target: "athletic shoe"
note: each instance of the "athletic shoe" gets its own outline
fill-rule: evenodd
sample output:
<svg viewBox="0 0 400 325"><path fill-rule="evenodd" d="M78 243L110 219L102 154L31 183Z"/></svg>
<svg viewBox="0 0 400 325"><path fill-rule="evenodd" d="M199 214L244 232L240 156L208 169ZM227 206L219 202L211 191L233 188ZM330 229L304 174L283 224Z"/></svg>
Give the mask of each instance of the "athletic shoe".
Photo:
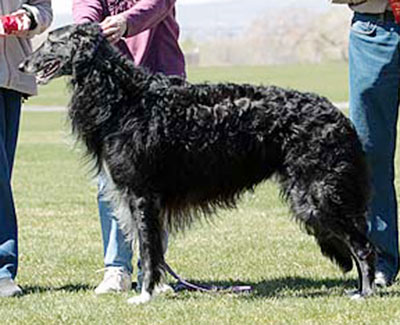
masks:
<svg viewBox="0 0 400 325"><path fill-rule="evenodd" d="M374 282L377 287L388 287L392 285L394 281L395 280L391 277L380 271L377 271L375 274L375 278Z"/></svg>
<svg viewBox="0 0 400 325"><path fill-rule="evenodd" d="M22 295L22 291L20 287L17 285L15 283L11 278L2 278L4 279L0 279L0 297L11 297L18 296Z"/></svg>
<svg viewBox="0 0 400 325"><path fill-rule="evenodd" d="M130 291L132 286L131 275L124 267L108 267L105 269L103 281L99 284L95 290L95 294L99 295L102 294L120 292L125 292Z"/></svg>

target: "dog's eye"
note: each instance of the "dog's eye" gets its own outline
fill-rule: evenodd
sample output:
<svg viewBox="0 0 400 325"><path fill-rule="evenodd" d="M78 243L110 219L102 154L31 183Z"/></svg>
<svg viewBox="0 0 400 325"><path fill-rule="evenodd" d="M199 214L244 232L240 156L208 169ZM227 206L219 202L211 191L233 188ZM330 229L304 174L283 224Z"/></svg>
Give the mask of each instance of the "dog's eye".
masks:
<svg viewBox="0 0 400 325"><path fill-rule="evenodd" d="M56 39L55 35L49 34L48 39L47 40L51 43L55 42L56 40Z"/></svg>
<svg viewBox="0 0 400 325"><path fill-rule="evenodd" d="M49 33L48 37L47 39L52 42L58 42L63 39L62 37L63 35L59 33Z"/></svg>

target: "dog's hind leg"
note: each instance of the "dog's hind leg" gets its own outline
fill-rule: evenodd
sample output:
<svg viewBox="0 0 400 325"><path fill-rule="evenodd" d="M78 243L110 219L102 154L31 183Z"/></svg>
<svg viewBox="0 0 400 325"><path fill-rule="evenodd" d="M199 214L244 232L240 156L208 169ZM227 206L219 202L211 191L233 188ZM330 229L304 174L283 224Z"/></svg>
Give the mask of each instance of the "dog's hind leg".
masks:
<svg viewBox="0 0 400 325"><path fill-rule="evenodd" d="M297 195L304 193L295 187L290 196L292 210L297 220L302 221L308 233L315 236L323 254L335 261L341 267L343 271L350 271L352 264L351 259L353 259L357 268L359 279L359 285L358 290L353 296L353 298L365 297L370 295L374 292L375 260L375 252L373 247L367 238L367 228L364 216L357 217L353 216L338 217L329 212L333 209L321 211L318 207L318 202L310 204L306 195Z"/></svg>
<svg viewBox="0 0 400 325"><path fill-rule="evenodd" d="M335 243L336 247L336 251L330 251L330 257L336 261L341 258L346 257L339 265L345 270L343 267L347 264L351 270L351 265L348 260L349 258L353 258L358 274L358 290L350 293L351 299L356 299L372 295L374 291L375 261L376 256L374 248L367 237L367 228L365 220L363 217L357 218L347 218L345 223L339 223L332 220L326 220L324 224L332 230L335 229L334 241L330 243ZM320 245L323 252L324 252L324 246L329 240L328 236L326 241ZM319 245L318 236L316 236ZM344 261L348 261L347 262L343 264Z"/></svg>
<svg viewBox="0 0 400 325"><path fill-rule="evenodd" d="M371 244L368 240L365 235L354 229L350 234L348 242L348 245L354 259L357 268L359 284L358 291L352 293L351 296L352 299L356 299L372 295L374 291L375 263L376 256L375 251Z"/></svg>
<svg viewBox="0 0 400 325"><path fill-rule="evenodd" d="M356 217L349 217L338 219L330 217L329 219L325 219L318 226L318 222L312 226L313 235L315 236L323 254L327 256L339 264L343 271L350 271L352 266L352 258L357 269L358 275L358 290L351 293L351 298L355 299L372 295L374 291L375 261L375 251L372 245L367 238L367 227L364 217L354 218ZM324 225L325 230L322 230L322 225Z"/></svg>
<svg viewBox="0 0 400 325"><path fill-rule="evenodd" d="M141 304L149 302L154 296L156 287L160 282L163 275L163 269L164 261L162 239L162 230L163 228L160 221L160 215L161 209L159 201L157 198L139 198L132 200L131 205L132 212L138 229L138 236L141 262L144 274L141 295L128 299L128 303L135 304Z"/></svg>
<svg viewBox="0 0 400 325"><path fill-rule="evenodd" d="M330 225L329 229L335 229L337 233L318 232L318 227L314 230L314 234L323 254L337 263L344 272L350 271L352 267L352 258L357 269L358 275L358 290L351 292L350 295L352 299L356 299L372 295L374 291L375 261L375 251L371 244L368 240L365 233L359 230L357 226L353 225L340 226L335 223L334 226L329 222L324 222L325 226Z"/></svg>

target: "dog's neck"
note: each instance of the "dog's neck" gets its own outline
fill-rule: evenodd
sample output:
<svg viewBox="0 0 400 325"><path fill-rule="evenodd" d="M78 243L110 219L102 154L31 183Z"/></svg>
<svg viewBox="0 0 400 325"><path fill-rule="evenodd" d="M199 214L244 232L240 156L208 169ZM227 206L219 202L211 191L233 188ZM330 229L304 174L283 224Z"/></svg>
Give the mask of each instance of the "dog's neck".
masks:
<svg viewBox="0 0 400 325"><path fill-rule="evenodd" d="M134 66L134 64L123 55L121 54L104 39L101 39L95 46L90 57L86 57L82 60L77 60L74 67L71 82L74 86L82 86L98 81L96 82L114 79L119 88L127 88L123 86L131 87L130 91L137 87L134 85L141 85L143 80L147 79L148 75L143 69ZM101 77L101 79L96 80L96 77Z"/></svg>
<svg viewBox="0 0 400 325"><path fill-rule="evenodd" d="M74 133L79 135L86 143L89 147L89 151L97 151L96 147L91 149L89 143L98 143L98 141L90 141L94 138L101 138L111 131L117 131L110 129L119 127L110 121L116 114L122 114L121 110L125 107L136 107L140 115L142 110L140 105L143 92L148 86L148 82L151 78L151 75L141 68L135 67L133 63L121 55L104 40L93 55L84 60L77 60L80 64L74 66L71 82L73 93L69 106L69 114L71 118ZM129 101L129 105L124 104Z"/></svg>
<svg viewBox="0 0 400 325"><path fill-rule="evenodd" d="M129 60L119 53L104 39L90 57L85 57L84 60L78 60L74 67L72 77L70 80L73 90L73 95L70 104L71 109L75 110L80 109L84 106L86 111L88 106L97 107L105 109L107 106L104 100L117 102L124 98L129 98L133 101L138 101L146 85L146 81L152 76L143 69L137 67Z"/></svg>

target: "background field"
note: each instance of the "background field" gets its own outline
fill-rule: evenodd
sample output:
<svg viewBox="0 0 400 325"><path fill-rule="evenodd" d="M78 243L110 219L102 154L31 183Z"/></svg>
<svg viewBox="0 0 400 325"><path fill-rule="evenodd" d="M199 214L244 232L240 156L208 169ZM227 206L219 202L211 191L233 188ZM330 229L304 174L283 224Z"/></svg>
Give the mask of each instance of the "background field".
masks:
<svg viewBox="0 0 400 325"><path fill-rule="evenodd" d="M276 186L272 182L260 186L254 194L247 193L236 211L222 211L213 223L197 224L184 235L172 236L166 260L183 276L203 283L218 284L249 284L254 286L254 292L245 295L181 293L161 297L148 305L138 307L126 305L126 299L135 293L96 297L92 291L101 279L102 257L100 230L96 208L96 186L81 156L79 147L73 145L64 112L24 112L13 182L19 221L20 245L20 266L18 280L26 293L22 298L0 299L0 324L244 324L400 324L400 293L398 285L379 292L377 296L362 302L349 300L344 292L355 287L355 272L344 277L335 266L321 256L312 239L304 234L290 218L288 210L279 198ZM324 66L283 68L282 75L277 68L213 68L189 71L190 80L216 80L252 81L252 73L256 83L275 83L320 92L337 101L347 99L345 65ZM50 97L64 100L63 83L42 90L41 97L36 99L35 103L49 102Z"/></svg>

